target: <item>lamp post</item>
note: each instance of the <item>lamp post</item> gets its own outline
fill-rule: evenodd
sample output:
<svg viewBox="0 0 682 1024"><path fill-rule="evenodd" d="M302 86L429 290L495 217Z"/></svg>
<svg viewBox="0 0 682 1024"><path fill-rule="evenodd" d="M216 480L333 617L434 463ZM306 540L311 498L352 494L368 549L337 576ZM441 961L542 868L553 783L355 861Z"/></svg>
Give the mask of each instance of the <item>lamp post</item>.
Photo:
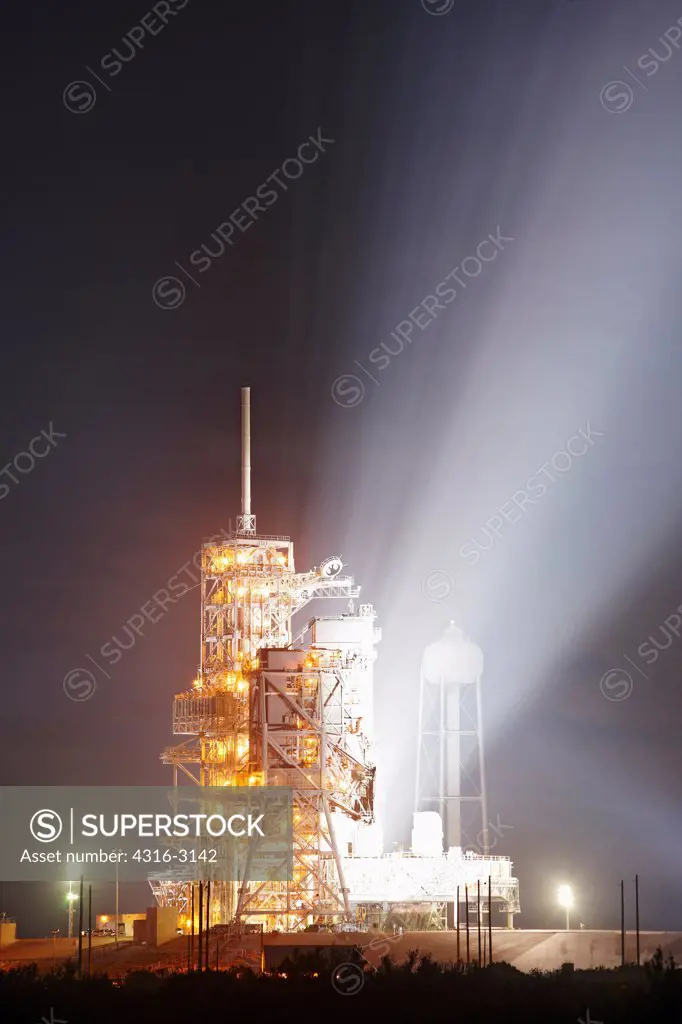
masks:
<svg viewBox="0 0 682 1024"><path fill-rule="evenodd" d="M115 947L118 951L119 941L119 860L118 855L122 854L124 851L120 849L111 851L117 855L116 859L115 894Z"/></svg>
<svg viewBox="0 0 682 1024"><path fill-rule="evenodd" d="M74 906L75 901L78 900L78 894L72 891L72 886L73 882L68 881L69 890L66 896L68 904L68 937L69 939L73 938Z"/></svg>
<svg viewBox="0 0 682 1024"><path fill-rule="evenodd" d="M559 905L565 907L566 917L566 930L569 930L570 926L570 911L574 904L574 898L572 890L569 885L561 885L558 890L557 895Z"/></svg>

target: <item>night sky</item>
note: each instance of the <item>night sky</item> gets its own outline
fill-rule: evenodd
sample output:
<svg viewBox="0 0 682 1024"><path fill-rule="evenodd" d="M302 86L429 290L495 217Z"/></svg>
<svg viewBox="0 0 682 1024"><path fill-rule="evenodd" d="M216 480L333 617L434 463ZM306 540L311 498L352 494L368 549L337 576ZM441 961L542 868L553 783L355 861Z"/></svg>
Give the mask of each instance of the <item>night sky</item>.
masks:
<svg viewBox="0 0 682 1024"><path fill-rule="evenodd" d="M113 665L100 655L104 644L129 644L123 626L239 513L239 386L253 389L253 504L260 532L292 535L299 572L338 553L377 609L383 633L377 666L378 765L386 846L410 841L420 653L453 618L482 646L490 820L507 826L492 852L512 856L521 889L520 927L561 927L555 886L570 881L586 927L617 926L619 880L641 876L643 928L681 929L682 623L681 305L682 28L680 4L663 0L259 0L244 4L181 0L156 6L127 2L14 5L3 13L5 231L3 269L0 430L1 685L0 780L4 785L146 785L171 782L158 754L171 741L171 698L195 676L199 644L198 591L179 598ZM21 935L66 925L60 894L4 884L4 909L18 916ZM68 699L63 677L80 666L94 671L98 688L89 700ZM556 456L582 428L592 439L581 455ZM121 909L138 909L150 894L126 893ZM96 910L111 910L112 893L102 886Z"/></svg>

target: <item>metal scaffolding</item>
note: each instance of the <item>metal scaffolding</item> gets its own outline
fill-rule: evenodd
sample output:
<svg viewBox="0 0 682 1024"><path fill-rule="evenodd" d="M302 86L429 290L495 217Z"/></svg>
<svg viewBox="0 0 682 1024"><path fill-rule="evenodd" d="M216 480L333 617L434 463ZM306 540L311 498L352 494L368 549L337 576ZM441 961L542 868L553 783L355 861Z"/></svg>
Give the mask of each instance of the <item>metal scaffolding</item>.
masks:
<svg viewBox="0 0 682 1024"><path fill-rule="evenodd" d="M373 764L356 709L370 652L293 647L292 617L315 598L352 600L360 595L351 577L341 575L343 561L336 555L308 573L295 573L293 544L289 537L258 535L250 501L250 389L242 390L242 511L233 534L223 542L208 541L202 548L201 595L201 664L191 689L174 696L173 733L188 738L162 752L162 760L173 767L174 784L190 783L202 786L290 786L293 791L293 878L288 882L247 882L218 884L213 903L214 922L265 920L272 926L295 929L317 920L349 919L351 912L333 823L337 813L367 824L373 820ZM189 886L167 880L152 883L159 902L187 910ZM375 615L370 606L361 606L360 613L342 617L357 619L360 626ZM316 621L310 620L297 637L297 644Z"/></svg>

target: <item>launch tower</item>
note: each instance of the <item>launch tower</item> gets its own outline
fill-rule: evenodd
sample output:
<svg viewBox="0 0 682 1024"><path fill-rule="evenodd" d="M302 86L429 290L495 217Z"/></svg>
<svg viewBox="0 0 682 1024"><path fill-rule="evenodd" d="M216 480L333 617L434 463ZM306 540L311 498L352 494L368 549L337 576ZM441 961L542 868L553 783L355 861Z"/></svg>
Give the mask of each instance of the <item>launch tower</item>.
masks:
<svg viewBox="0 0 682 1024"><path fill-rule="evenodd" d="M310 572L295 572L293 543L288 536L258 534L251 506L250 388L242 388L242 477L241 510L234 532L223 542L207 542L202 549L201 592L201 663L191 689L174 696L173 733L186 739L162 753L162 760L173 767L175 785L186 783L202 786L288 786L293 790L293 879L288 882L218 883L214 889L212 923L243 922L294 930L309 924L347 920L352 916L342 862L374 820L374 767L368 727L372 717L372 680L375 645L380 638L372 605L353 606L361 591L351 577L342 574L343 560L335 555ZM314 599L343 599L348 610L342 614L310 619L294 636L291 619ZM160 903L188 909L188 884L162 880L152 884Z"/></svg>

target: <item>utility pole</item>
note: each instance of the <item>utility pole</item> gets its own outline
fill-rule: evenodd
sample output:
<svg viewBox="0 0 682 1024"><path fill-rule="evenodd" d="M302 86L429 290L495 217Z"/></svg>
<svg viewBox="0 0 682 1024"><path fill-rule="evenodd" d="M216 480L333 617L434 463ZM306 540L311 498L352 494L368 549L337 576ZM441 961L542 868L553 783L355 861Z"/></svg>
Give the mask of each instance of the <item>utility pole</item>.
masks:
<svg viewBox="0 0 682 1024"><path fill-rule="evenodd" d="M198 968L201 972L203 969L203 884L200 880L198 890L198 899L199 903L198 910Z"/></svg>
<svg viewBox="0 0 682 1024"><path fill-rule="evenodd" d="M492 933L492 898L491 877L489 874L488 879L488 890L489 894L488 907L488 938L489 962L491 965L493 958Z"/></svg>
<svg viewBox="0 0 682 1024"><path fill-rule="evenodd" d="M470 962L470 937L469 914L468 889L468 883L465 883L465 900L466 932L467 967Z"/></svg>
<svg viewBox="0 0 682 1024"><path fill-rule="evenodd" d="M117 854L116 860L115 891L115 945L116 951L118 951L119 943L119 866L118 855L124 851L118 850L112 851Z"/></svg>
<svg viewBox="0 0 682 1024"><path fill-rule="evenodd" d="M79 924L78 947L78 970L79 978L82 978L83 958L83 903L84 887L83 876L81 876L80 882L79 905Z"/></svg>
<svg viewBox="0 0 682 1024"><path fill-rule="evenodd" d="M210 910L211 888L211 883L210 879L207 883L206 906L206 944L205 957L206 969L210 970L209 948L210 926Z"/></svg>
<svg viewBox="0 0 682 1024"><path fill-rule="evenodd" d="M621 900L621 965L625 966L625 912L624 889L624 880L621 880L620 884Z"/></svg>
<svg viewBox="0 0 682 1024"><path fill-rule="evenodd" d="M477 957L478 966L481 967L481 914L480 891L480 877L477 881Z"/></svg>
<svg viewBox="0 0 682 1024"><path fill-rule="evenodd" d="M460 888L458 884L456 891L456 922L457 936L456 940L457 944L457 962L459 966L461 958L460 953Z"/></svg>
<svg viewBox="0 0 682 1024"><path fill-rule="evenodd" d="M635 898L636 920L636 958L637 966L640 967L640 929L639 906L639 891L638 876L636 873L635 878Z"/></svg>
<svg viewBox="0 0 682 1024"><path fill-rule="evenodd" d="M192 945L191 943L192 929L191 923L187 935L187 971L190 972L191 968L191 961ZM188 883L187 896L187 905L188 915L191 913L193 917L193 892L192 883Z"/></svg>
<svg viewBox="0 0 682 1024"><path fill-rule="evenodd" d="M92 972L91 968L92 958L92 885L90 884L88 888L88 975L91 976Z"/></svg>
<svg viewBox="0 0 682 1024"><path fill-rule="evenodd" d="M191 964L189 969L194 970L194 947L195 925L195 885L192 881L191 886L191 921L190 944L190 958Z"/></svg>

